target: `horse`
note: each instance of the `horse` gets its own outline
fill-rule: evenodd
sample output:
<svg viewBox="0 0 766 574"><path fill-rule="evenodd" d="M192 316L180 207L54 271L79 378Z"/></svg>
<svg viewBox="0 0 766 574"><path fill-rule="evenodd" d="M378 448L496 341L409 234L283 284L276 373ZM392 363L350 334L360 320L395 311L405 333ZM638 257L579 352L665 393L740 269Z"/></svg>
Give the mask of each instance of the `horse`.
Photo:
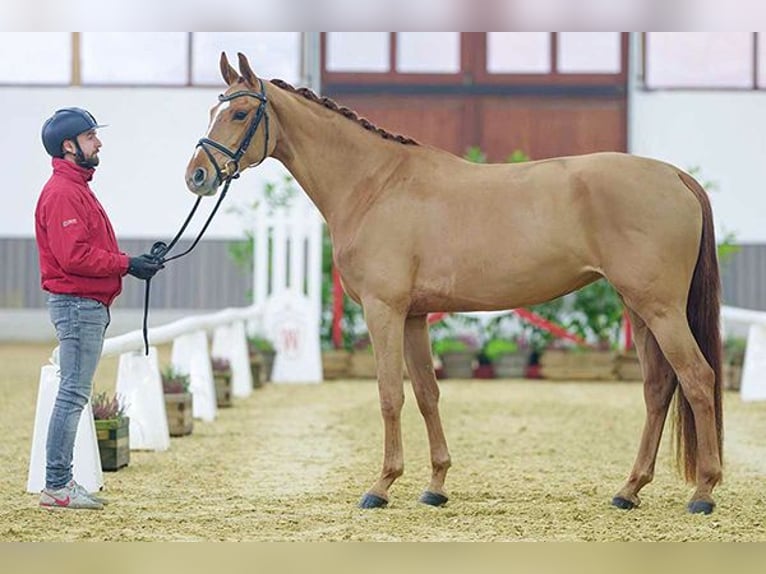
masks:
<svg viewBox="0 0 766 574"><path fill-rule="evenodd" d="M221 53L220 70L227 87L211 109L208 133L198 142L184 174L188 189L197 196L214 196L221 185L271 156L283 163L323 215L332 240L334 261L346 293L362 306L376 361L378 390L384 430L382 471L358 504L362 508L386 507L393 482L404 473L400 414L404 403L402 366L406 363L417 404L427 429L432 476L419 501L438 507L449 501L444 482L451 460L439 412L439 390L432 360L427 317L429 313L504 310L536 304L567 294L603 277L617 289L634 328L636 349L642 367L645 421L635 462L624 484L610 502L619 509L639 507L639 491L652 480L664 424L674 395L674 447L679 473L696 487L687 505L688 512L710 514L714 508L713 489L722 477L721 341L719 328L720 282L711 205L704 189L693 177L671 164L627 154L607 152L512 164L475 164L439 149L384 130L329 99L278 80L264 81L255 75L245 55L238 53L238 72Z"/></svg>

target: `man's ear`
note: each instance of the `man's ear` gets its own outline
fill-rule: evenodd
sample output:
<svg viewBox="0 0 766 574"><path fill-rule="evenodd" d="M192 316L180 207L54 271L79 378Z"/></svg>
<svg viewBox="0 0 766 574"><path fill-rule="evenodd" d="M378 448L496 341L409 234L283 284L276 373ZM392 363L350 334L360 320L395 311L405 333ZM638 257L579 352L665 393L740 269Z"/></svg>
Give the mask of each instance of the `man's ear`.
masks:
<svg viewBox="0 0 766 574"><path fill-rule="evenodd" d="M68 139L69 140L65 140L62 144L63 152L68 153L75 155L76 153L76 147L73 141Z"/></svg>

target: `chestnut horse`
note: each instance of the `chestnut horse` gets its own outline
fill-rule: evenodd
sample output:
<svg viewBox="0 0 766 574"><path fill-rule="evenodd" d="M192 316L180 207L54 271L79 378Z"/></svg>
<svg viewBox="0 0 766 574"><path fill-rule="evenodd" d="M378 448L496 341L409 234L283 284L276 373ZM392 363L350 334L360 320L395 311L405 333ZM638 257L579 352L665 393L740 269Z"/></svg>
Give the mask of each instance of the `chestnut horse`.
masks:
<svg viewBox="0 0 766 574"><path fill-rule="evenodd" d="M222 53L219 68L228 87L211 110L208 134L200 140L186 171L186 185L195 195L214 195L221 184L271 155L285 165L324 216L332 238L334 260L347 293L362 306L374 350L385 439L382 473L359 502L364 509L387 505L391 485L404 472L400 415L404 400L402 366L405 360L429 439L432 476L421 502L438 506L448 501L444 483L451 461L438 409L439 391L433 368L427 321L427 313L510 309L535 304L569 293L605 276L618 291L630 315L644 378L645 423L634 467L611 503L625 509L639 506L639 490L653 479L657 452L672 397L676 393L676 458L688 481L697 484L687 508L692 513L710 513L714 506L712 491L722 475L721 347L719 329L720 283L711 206L704 190L691 176L666 163L619 153L604 153L515 164L479 165L381 129L334 102L277 80L263 82L240 53L238 73Z"/></svg>

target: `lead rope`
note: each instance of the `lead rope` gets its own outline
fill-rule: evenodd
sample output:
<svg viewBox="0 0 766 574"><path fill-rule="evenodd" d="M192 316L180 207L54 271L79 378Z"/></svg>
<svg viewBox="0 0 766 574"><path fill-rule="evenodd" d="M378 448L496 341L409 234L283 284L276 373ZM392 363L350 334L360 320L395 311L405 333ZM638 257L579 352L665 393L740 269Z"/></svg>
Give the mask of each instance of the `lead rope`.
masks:
<svg viewBox="0 0 766 574"><path fill-rule="evenodd" d="M216 204L207 219L193 243L188 249L171 257L167 257L168 253L176 244L186 229L198 207L202 198L203 197L199 196L189 214L178 232L168 245L162 241L155 242L150 250L150 254L157 263L163 264L180 258L191 252L199 242L206 231L227 193L231 182L237 175L232 178L228 178ZM147 357L149 353L148 332L148 321L150 294L151 278L146 279L142 332L145 349L145 354Z"/></svg>

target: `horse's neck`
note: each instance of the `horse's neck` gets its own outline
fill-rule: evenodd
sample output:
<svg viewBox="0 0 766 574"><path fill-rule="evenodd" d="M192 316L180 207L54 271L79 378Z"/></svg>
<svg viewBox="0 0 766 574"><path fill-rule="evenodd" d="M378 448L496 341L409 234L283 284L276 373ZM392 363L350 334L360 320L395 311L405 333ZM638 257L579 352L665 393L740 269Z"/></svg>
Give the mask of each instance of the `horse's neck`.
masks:
<svg viewBox="0 0 766 574"><path fill-rule="evenodd" d="M396 149L402 145L388 142L341 115L316 103L305 100L302 96L281 91L276 98L271 98L279 125L278 143L273 155L282 162L313 201L324 217L331 229L348 220L357 211L359 203L380 192L378 181L382 183L388 177L374 177L389 170L400 158L401 150Z"/></svg>

